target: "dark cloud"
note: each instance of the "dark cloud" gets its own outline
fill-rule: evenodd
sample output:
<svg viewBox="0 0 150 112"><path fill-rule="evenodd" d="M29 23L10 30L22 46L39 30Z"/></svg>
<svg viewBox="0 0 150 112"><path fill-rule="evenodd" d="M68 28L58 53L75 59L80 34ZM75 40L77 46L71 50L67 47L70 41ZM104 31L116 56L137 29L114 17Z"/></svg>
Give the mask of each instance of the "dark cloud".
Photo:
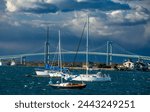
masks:
<svg viewBox="0 0 150 112"><path fill-rule="evenodd" d="M124 4L116 3L112 1L108 0L91 0L79 1L81 2L74 0L62 0L62 2L59 2L52 0L53 2L48 1L50 2L43 1L45 0L39 2L38 0L37 1L33 1L31 0L30 2L28 1L22 0L24 1L17 1L11 0L13 1L7 0L6 1L7 10L11 12L19 11L21 12L38 13L56 13L57 11L66 12L77 10L89 10L96 9L108 11L109 10L115 10L122 9L120 10L130 9L129 5L128 4Z"/></svg>
<svg viewBox="0 0 150 112"><path fill-rule="evenodd" d="M122 10L126 9L130 9L130 7L126 4L115 3L111 1L106 1L108 0L104 1L100 0L96 0L92 2L71 2L66 5L59 6L60 10L63 11L69 11L78 10L89 9L87 10L93 9L97 9L106 11L113 10L122 9Z"/></svg>
<svg viewBox="0 0 150 112"><path fill-rule="evenodd" d="M24 9L24 8L19 11L27 12L31 12L40 14L41 13L55 13L59 10L58 7L52 4L51 4L41 3L43 4L38 4L39 7L35 8L28 8Z"/></svg>

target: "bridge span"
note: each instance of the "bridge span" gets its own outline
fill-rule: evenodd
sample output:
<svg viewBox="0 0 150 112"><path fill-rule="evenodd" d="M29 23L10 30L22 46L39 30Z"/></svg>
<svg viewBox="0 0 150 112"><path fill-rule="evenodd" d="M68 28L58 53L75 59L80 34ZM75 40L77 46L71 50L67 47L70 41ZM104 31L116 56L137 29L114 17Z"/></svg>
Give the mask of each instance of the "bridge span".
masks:
<svg viewBox="0 0 150 112"><path fill-rule="evenodd" d="M13 55L0 56L0 60L11 59L15 59L19 58L26 57L36 56L45 55L45 53L31 53L27 54L23 54ZM150 56L135 55L125 54L119 54L111 53L108 55L112 55L114 57L120 57L131 58L135 58L140 59L138 58L145 60L150 60ZM92 55L107 56L108 54L109 53L97 52L90 52L87 54ZM76 54L76 52L74 51L71 51L67 52L61 52L61 53L66 55L71 54ZM82 54L83 55L87 53L85 51L81 51L79 52L78 53L78 54ZM49 52L49 54L58 54L58 52Z"/></svg>

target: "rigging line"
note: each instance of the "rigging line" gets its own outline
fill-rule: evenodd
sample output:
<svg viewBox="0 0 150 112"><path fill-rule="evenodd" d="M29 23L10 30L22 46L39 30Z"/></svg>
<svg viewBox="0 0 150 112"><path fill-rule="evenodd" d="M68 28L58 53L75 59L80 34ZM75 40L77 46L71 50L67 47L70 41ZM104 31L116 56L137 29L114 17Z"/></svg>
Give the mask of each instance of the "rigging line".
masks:
<svg viewBox="0 0 150 112"><path fill-rule="evenodd" d="M61 48L62 51L70 52L72 51L68 50Z"/></svg>
<svg viewBox="0 0 150 112"><path fill-rule="evenodd" d="M33 51L33 53L37 53L45 48L44 47L43 45L42 47L38 49L35 51Z"/></svg>
<svg viewBox="0 0 150 112"><path fill-rule="evenodd" d="M88 50L90 51L93 52L91 51L99 50L104 48L105 51L106 48L105 47L106 45L105 44L96 48L90 49Z"/></svg>
<svg viewBox="0 0 150 112"><path fill-rule="evenodd" d="M57 54L55 54L52 60L52 61L51 65L54 66L54 63L57 57ZM58 46L57 44L56 51L58 51Z"/></svg>
<svg viewBox="0 0 150 112"><path fill-rule="evenodd" d="M74 58L73 61L73 66L75 63L75 61L77 57L78 51L79 53L79 48L83 37L85 29L87 22L85 22L82 32L78 45L76 49L76 53Z"/></svg>
<svg viewBox="0 0 150 112"><path fill-rule="evenodd" d="M42 47L38 49L31 50L29 51L28 49L28 53L26 52L22 53L22 54L26 54L33 53L31 54L41 52L42 49L43 51L44 47L43 45Z"/></svg>
<svg viewBox="0 0 150 112"><path fill-rule="evenodd" d="M136 54L131 52L126 50L126 49L121 47L121 46L117 44L113 44L118 48L120 48L120 50L125 52L129 54L136 55L138 54Z"/></svg>

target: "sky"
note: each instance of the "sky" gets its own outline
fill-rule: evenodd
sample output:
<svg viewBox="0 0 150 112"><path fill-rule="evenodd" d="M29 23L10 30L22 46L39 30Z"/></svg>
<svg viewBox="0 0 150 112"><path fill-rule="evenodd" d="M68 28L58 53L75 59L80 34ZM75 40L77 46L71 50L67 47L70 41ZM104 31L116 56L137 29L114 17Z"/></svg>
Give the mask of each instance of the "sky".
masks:
<svg viewBox="0 0 150 112"><path fill-rule="evenodd" d="M107 41L111 41L114 43L119 45L123 48L135 54L150 56L150 0L0 0L0 55L11 55L16 54L38 52L42 52L45 39L46 39L46 27L49 26L50 28L50 41L51 49L57 47L58 39L58 30L61 29L61 40L62 48L66 50L74 50L78 44L78 42L80 39L83 28L86 21L87 15L89 15L89 22L90 30L89 43L90 49L97 48L104 45ZM85 37L81 45L84 49L85 45Z"/></svg>

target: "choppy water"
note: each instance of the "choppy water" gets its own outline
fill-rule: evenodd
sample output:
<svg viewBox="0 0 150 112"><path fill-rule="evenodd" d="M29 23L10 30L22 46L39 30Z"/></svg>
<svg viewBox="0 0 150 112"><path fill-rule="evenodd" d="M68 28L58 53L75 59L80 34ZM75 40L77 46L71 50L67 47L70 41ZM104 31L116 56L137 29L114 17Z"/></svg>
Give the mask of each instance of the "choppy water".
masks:
<svg viewBox="0 0 150 112"><path fill-rule="evenodd" d="M150 72L135 72L115 71L105 71L105 72L110 74L112 81L110 82L88 82L86 88L81 90L60 90L54 89L48 86L47 85L49 81L49 78L48 78L26 77L27 74L35 75L34 68L30 67L0 67L0 94L3 95L150 95ZM81 71L72 71L75 72L83 72ZM60 79L54 79L56 81Z"/></svg>

